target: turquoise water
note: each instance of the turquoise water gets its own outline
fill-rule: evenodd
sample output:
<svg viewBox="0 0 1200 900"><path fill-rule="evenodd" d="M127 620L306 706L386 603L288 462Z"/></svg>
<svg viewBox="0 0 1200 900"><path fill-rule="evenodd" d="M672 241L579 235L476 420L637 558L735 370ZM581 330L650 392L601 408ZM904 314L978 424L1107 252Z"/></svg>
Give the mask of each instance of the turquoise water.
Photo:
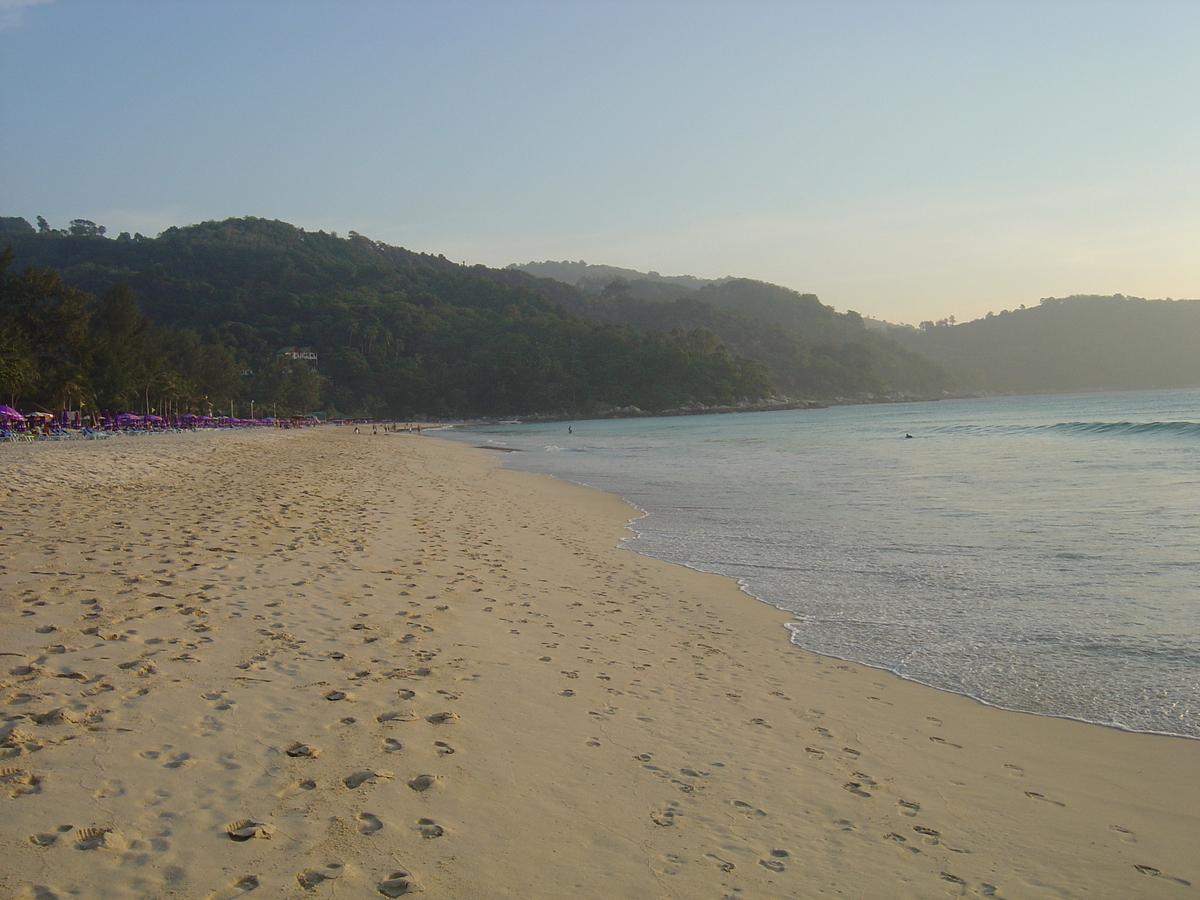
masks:
<svg viewBox="0 0 1200 900"><path fill-rule="evenodd" d="M792 640L806 649L887 669L907 678L1007 708L1079 719L1128 729L1200 737L1200 390L964 400L730 415L597 421L565 423L460 428L449 436L502 449L504 466L556 476L622 495L648 514L633 523L632 550L738 579L749 594L794 614Z"/></svg>

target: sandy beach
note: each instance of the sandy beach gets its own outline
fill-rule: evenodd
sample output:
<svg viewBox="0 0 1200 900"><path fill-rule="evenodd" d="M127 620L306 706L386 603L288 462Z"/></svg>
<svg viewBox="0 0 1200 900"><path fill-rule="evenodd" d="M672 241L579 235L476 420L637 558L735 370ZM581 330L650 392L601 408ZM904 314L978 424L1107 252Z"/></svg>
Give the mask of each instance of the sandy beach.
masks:
<svg viewBox="0 0 1200 900"><path fill-rule="evenodd" d="M7 490L0 542L0 898L394 897L417 892L431 898L805 898L809 897L1188 898L1200 892L1200 743L1001 711L863 667L804 653L788 643L787 615L747 597L733 582L643 557L619 547L634 510L619 498L539 476L503 471L484 451L426 435L369 435L332 425L304 431L249 430L0 447L0 475Z"/></svg>

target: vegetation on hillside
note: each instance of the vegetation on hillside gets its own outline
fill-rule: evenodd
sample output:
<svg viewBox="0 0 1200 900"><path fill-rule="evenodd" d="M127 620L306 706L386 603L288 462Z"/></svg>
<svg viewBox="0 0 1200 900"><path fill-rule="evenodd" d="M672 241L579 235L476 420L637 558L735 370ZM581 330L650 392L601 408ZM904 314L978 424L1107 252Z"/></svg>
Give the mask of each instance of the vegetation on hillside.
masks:
<svg viewBox="0 0 1200 900"><path fill-rule="evenodd" d="M868 329L857 312L837 312L811 295L748 279L707 280L576 263L533 263L496 270L390 246L351 232L346 238L253 217L169 229L155 238L123 233L112 239L103 226L78 218L63 229L0 216L0 308L0 388L6 401L67 408L249 412L250 401L280 414L318 410L396 418L547 413L590 415L615 406L661 410L690 403L725 404L782 392L805 400L860 396L940 396L947 392L1017 393L1200 386L1200 301L1154 301L1123 297L1075 296L955 325L952 320ZM316 369L279 353L284 347L312 347L319 359Z"/></svg>
<svg viewBox="0 0 1200 900"><path fill-rule="evenodd" d="M107 239L103 228L80 219L64 230L30 226L24 219L2 219L0 241L10 245L0 297L0 348L7 394L43 405L123 405L165 403L205 411L204 404L277 405L280 413L319 405L346 414L400 417L494 415L552 412L587 415L609 406L660 410L692 402L719 404L768 396L773 389L761 365L730 353L712 334L696 329L642 332L632 327L586 321L536 289L536 278L517 283L481 266L470 267L376 242L353 232L345 238L264 219L243 218L169 229L154 239L126 233ZM311 347L318 353L318 377L278 352L289 345ZM69 324L69 338L53 337Z"/></svg>
<svg viewBox="0 0 1200 900"><path fill-rule="evenodd" d="M14 271L12 250L0 251L0 389L9 404L24 403L48 410L73 409L88 412L224 412L245 395L265 397L285 414L319 408L319 381L307 366L279 356L248 376L233 347L214 332L203 337L194 329L154 325L141 311L127 282L117 281L99 298L68 284L57 271L30 266Z"/></svg>
<svg viewBox="0 0 1200 900"><path fill-rule="evenodd" d="M763 362L777 388L792 396L811 399L828 399L866 394L938 397L953 386L947 371L882 335L867 330L860 315L852 311L841 314L820 302L816 296L759 281L729 278L706 282L685 276L668 277L581 263L529 263L519 268L533 274L575 278L578 292L564 293L559 299L578 314L601 321L633 325L641 329L702 328L713 333L733 351Z"/></svg>

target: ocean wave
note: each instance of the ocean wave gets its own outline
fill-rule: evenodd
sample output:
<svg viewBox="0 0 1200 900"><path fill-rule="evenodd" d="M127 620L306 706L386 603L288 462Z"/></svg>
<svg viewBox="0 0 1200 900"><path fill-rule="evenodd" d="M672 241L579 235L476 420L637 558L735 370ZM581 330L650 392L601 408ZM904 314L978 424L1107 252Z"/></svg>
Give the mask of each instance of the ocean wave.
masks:
<svg viewBox="0 0 1200 900"><path fill-rule="evenodd" d="M1200 438L1200 422L1180 421L1155 421L1145 422L1123 421L1112 422L1100 421L1084 422L1077 421L1037 425L1019 424L978 424L937 426L927 429L927 433L956 434L993 434L997 435L1054 434L1092 436L1169 436L1189 438Z"/></svg>
<svg viewBox="0 0 1200 900"><path fill-rule="evenodd" d="M1200 423L1184 421L1166 421L1140 422L1123 421L1119 422L1067 422L1035 427L1034 431L1044 431L1094 435L1165 435L1200 438Z"/></svg>

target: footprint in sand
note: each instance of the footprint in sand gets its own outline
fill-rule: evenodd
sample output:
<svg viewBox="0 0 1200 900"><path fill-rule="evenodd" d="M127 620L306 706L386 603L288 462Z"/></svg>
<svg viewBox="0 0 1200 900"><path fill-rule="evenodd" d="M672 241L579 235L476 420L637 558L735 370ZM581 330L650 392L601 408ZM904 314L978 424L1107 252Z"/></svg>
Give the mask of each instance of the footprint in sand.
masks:
<svg viewBox="0 0 1200 900"><path fill-rule="evenodd" d="M11 798L16 798L21 796L40 793L42 781L41 777L27 770L19 768L0 768L0 788L6 791Z"/></svg>
<svg viewBox="0 0 1200 900"><path fill-rule="evenodd" d="M295 796L302 792L310 791L317 787L317 782L310 779L300 781L291 783L275 794L283 798Z"/></svg>
<svg viewBox="0 0 1200 900"><path fill-rule="evenodd" d="M706 853L705 857L711 860L716 867L721 871L727 873L733 871L735 867L734 863L724 860L711 853Z"/></svg>
<svg viewBox="0 0 1200 900"><path fill-rule="evenodd" d="M420 891L419 887L411 874L402 870L393 872L389 877L381 881L377 886L378 892L386 897L393 898Z"/></svg>
<svg viewBox="0 0 1200 900"><path fill-rule="evenodd" d="M259 886L259 881L256 875L249 875L239 878L231 884L209 895L205 900L236 900L244 894L255 889Z"/></svg>
<svg viewBox="0 0 1200 900"><path fill-rule="evenodd" d="M962 749L961 745L947 741L941 737L933 736L929 736L929 741L957 749Z"/></svg>
<svg viewBox="0 0 1200 900"><path fill-rule="evenodd" d="M234 842L242 842L256 838L271 839L276 829L274 825L249 819L241 819L226 824L223 829Z"/></svg>
<svg viewBox="0 0 1200 900"><path fill-rule="evenodd" d="M167 761L163 764L163 768L170 769L179 769L191 764L193 760L190 754L185 752L181 752L171 754Z"/></svg>
<svg viewBox="0 0 1200 900"><path fill-rule="evenodd" d="M358 827L358 831L363 834L373 834L383 829L383 823L377 816L364 812L359 814L357 818L359 823Z"/></svg>
<svg viewBox="0 0 1200 900"><path fill-rule="evenodd" d="M75 848L79 850L94 850L104 845L111 829L94 826L78 829L75 836Z"/></svg>
<svg viewBox="0 0 1200 900"><path fill-rule="evenodd" d="M915 817L921 808L920 804L916 802L900 799L896 804L900 809L900 813L905 816L911 817Z"/></svg>
<svg viewBox="0 0 1200 900"><path fill-rule="evenodd" d="M295 758L303 758L316 759L321 755L322 751L318 748L299 742L294 742L285 748L285 752L287 756Z"/></svg>
<svg viewBox="0 0 1200 900"><path fill-rule="evenodd" d="M411 710L398 710L382 713L376 717L376 721L380 723L403 722L411 722L416 721L418 717L415 711Z"/></svg>
<svg viewBox="0 0 1200 900"><path fill-rule="evenodd" d="M235 705L234 701L228 698L225 691L210 691L201 695L202 698L213 702L213 708L217 710L227 710L231 708Z"/></svg>
<svg viewBox="0 0 1200 900"><path fill-rule="evenodd" d="M417 821L418 831L424 839L434 839L443 836L446 830L432 819L426 818L422 818Z"/></svg>
<svg viewBox="0 0 1200 900"><path fill-rule="evenodd" d="M325 881L337 879L344 873L345 867L343 861L335 859L327 862L325 866L307 869L297 875L297 880L302 888L306 890L311 890Z"/></svg>
<svg viewBox="0 0 1200 900"><path fill-rule="evenodd" d="M235 771L242 768L241 763L237 762L237 758L235 754L231 752L227 752L219 755L217 759L218 764L227 771Z"/></svg>
<svg viewBox="0 0 1200 900"><path fill-rule="evenodd" d="M93 799L105 799L124 795L125 791L124 785L121 781L113 779L104 779L96 790L92 794Z"/></svg>
<svg viewBox="0 0 1200 900"><path fill-rule="evenodd" d="M1029 791L1024 791L1025 795L1031 799L1033 799L1048 803L1058 807L1065 807L1066 804L1055 800L1050 799L1037 792Z"/></svg>
<svg viewBox="0 0 1200 900"><path fill-rule="evenodd" d="M415 777L407 782L407 785L413 790L417 792L424 792L429 790L440 780L440 776L424 774Z"/></svg>
<svg viewBox="0 0 1200 900"><path fill-rule="evenodd" d="M748 803L738 800L734 800L730 802L738 811L749 818L761 818L767 816L767 813L762 810L755 807Z"/></svg>
<svg viewBox="0 0 1200 900"><path fill-rule="evenodd" d="M1118 837L1122 841L1128 843L1135 843L1138 841L1132 831L1121 826L1115 825L1110 825L1109 827Z"/></svg>
<svg viewBox="0 0 1200 900"><path fill-rule="evenodd" d="M871 796L870 792L864 790L861 782L852 781L843 784L842 788L857 796L867 798Z"/></svg>
<svg viewBox="0 0 1200 900"><path fill-rule="evenodd" d="M654 824L661 827L670 827L675 825L675 819L683 813L671 805L662 810L656 811L651 814L651 819Z"/></svg>
<svg viewBox="0 0 1200 900"><path fill-rule="evenodd" d="M1024 777L1024 771L1022 767L1011 764L1004 764L1004 768L1008 774L1017 777Z"/></svg>
<svg viewBox="0 0 1200 900"><path fill-rule="evenodd" d="M444 756L452 754L456 752L454 748L449 744L443 741L435 741L434 746L439 756Z"/></svg>
<svg viewBox="0 0 1200 900"><path fill-rule="evenodd" d="M1191 886L1191 882L1180 878L1168 875L1156 868L1148 865L1135 864L1134 867L1140 873L1148 876L1162 878L1179 884L1185 886Z"/></svg>
<svg viewBox="0 0 1200 900"><path fill-rule="evenodd" d="M382 749L387 752L398 752L404 748L401 742L393 738L384 738L382 744Z"/></svg>
<svg viewBox="0 0 1200 900"><path fill-rule="evenodd" d="M373 782L378 779L386 780L394 777L393 773L381 770L377 771L367 770L361 770L345 777L341 780L347 788L355 789L368 782Z"/></svg>

